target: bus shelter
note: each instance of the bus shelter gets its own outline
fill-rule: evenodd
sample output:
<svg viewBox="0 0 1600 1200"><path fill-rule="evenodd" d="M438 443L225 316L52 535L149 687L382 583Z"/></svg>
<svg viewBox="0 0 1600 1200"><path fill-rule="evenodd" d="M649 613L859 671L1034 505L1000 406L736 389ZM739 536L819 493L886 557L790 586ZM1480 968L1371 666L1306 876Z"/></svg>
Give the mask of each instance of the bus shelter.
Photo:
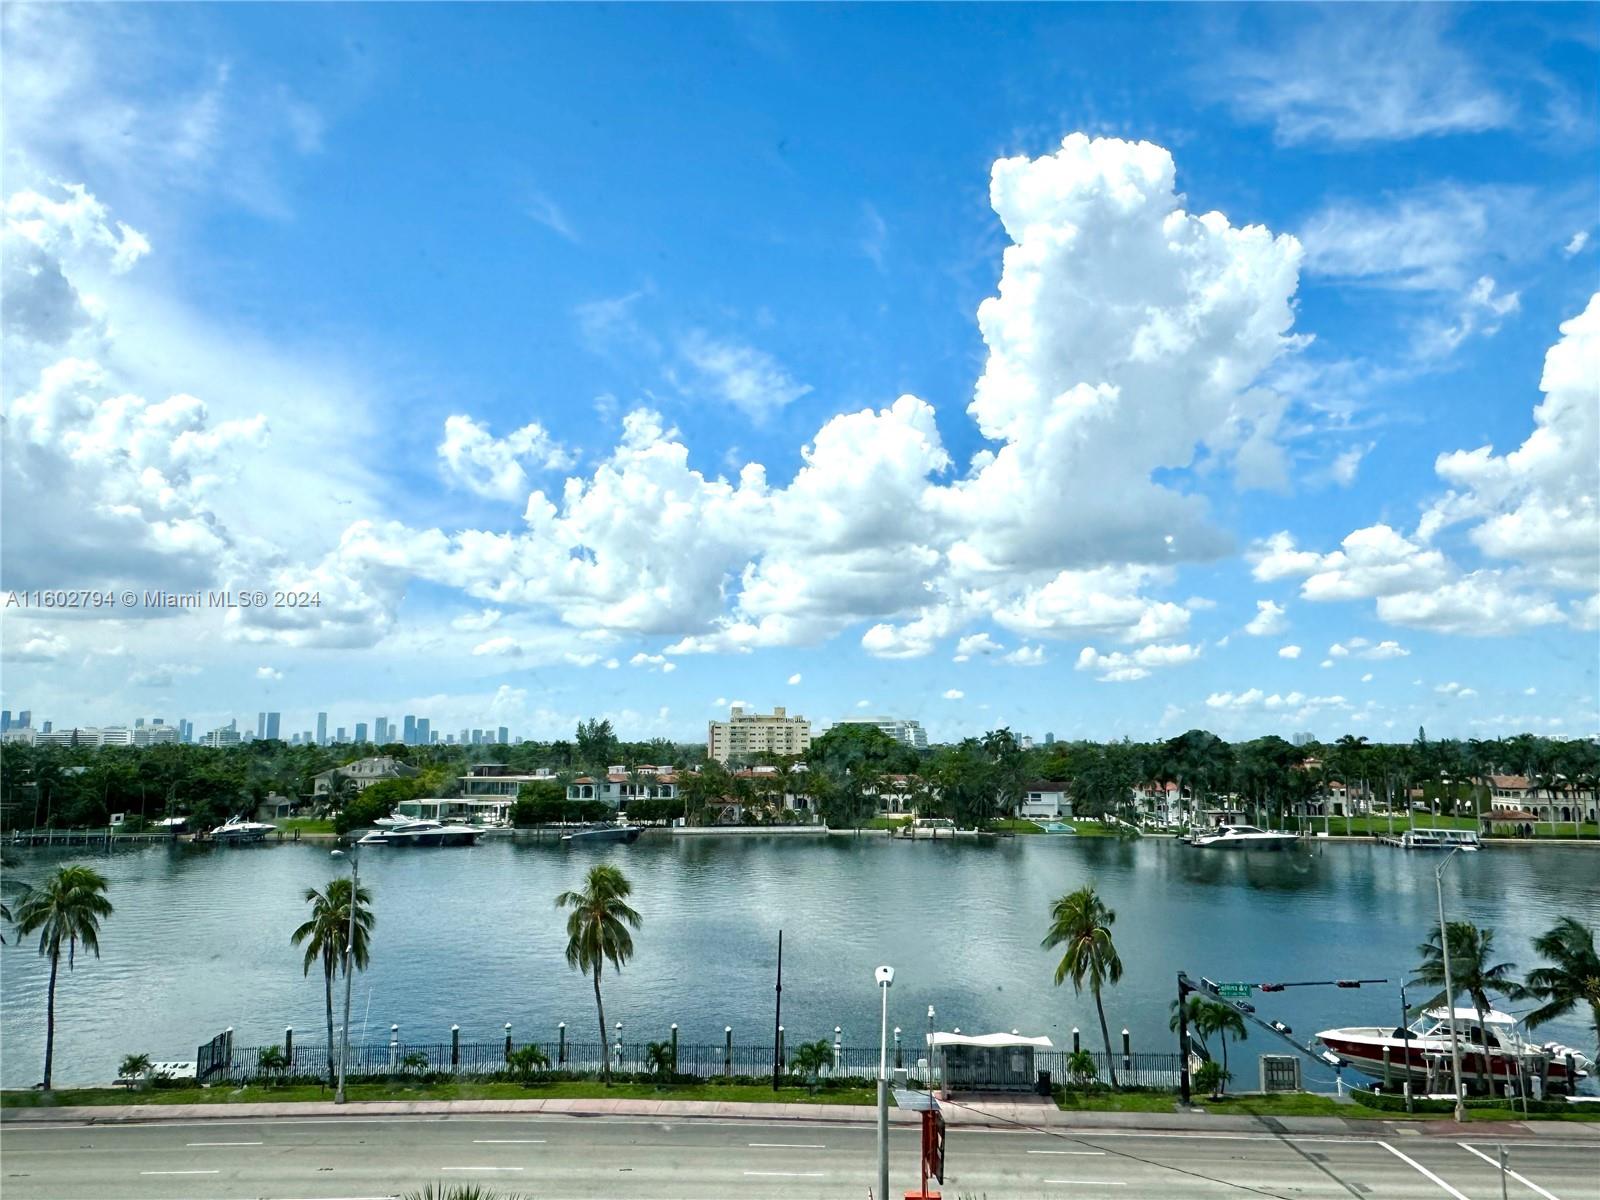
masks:
<svg viewBox="0 0 1600 1200"><path fill-rule="evenodd" d="M1045 1036L1029 1037L1014 1033L967 1035L956 1032L934 1032L927 1036L943 1091L1033 1091L1037 1084L1035 1051L1053 1049L1053 1043Z"/></svg>

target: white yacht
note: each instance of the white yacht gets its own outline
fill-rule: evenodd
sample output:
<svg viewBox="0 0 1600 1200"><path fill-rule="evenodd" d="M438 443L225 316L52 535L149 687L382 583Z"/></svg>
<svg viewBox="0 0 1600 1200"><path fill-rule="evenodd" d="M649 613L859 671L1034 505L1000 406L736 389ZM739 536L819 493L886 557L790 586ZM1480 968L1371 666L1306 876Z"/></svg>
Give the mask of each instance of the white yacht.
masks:
<svg viewBox="0 0 1600 1200"><path fill-rule="evenodd" d="M359 839L358 845L417 846L441 846L474 845L483 832L482 828L423 819L410 821L374 830Z"/></svg>
<svg viewBox="0 0 1600 1200"><path fill-rule="evenodd" d="M1552 1042L1539 1045L1524 1040L1517 1029L1517 1018L1494 1009L1485 1013L1481 1030L1476 1010L1468 1007L1442 1008L1428 1009L1408 1027L1344 1027L1319 1032L1316 1039L1341 1059L1370 1077L1382 1079L1386 1074L1420 1083L1441 1074L1448 1080L1451 1048L1450 1024L1453 1017L1464 1079L1470 1084L1514 1080L1522 1073L1540 1075L1568 1090L1595 1068L1593 1063L1573 1048ZM1484 1028L1489 1039L1485 1058Z"/></svg>
<svg viewBox="0 0 1600 1200"><path fill-rule="evenodd" d="M1189 844L1198 848L1233 850L1256 850L1279 851L1287 849L1295 845L1298 839L1296 834L1289 832L1275 832L1263 830L1254 826L1229 824L1220 826L1215 829L1191 835Z"/></svg>
<svg viewBox="0 0 1600 1200"><path fill-rule="evenodd" d="M233 817L210 832L209 838L215 842L257 842L263 840L268 834L277 832L277 827L271 824L247 820L242 815Z"/></svg>

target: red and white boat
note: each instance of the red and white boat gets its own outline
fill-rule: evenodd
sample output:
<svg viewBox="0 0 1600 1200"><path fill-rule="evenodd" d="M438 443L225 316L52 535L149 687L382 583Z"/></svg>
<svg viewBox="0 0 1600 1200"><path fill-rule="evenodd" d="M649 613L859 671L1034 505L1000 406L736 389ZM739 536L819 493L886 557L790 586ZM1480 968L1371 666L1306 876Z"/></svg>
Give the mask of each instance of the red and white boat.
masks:
<svg viewBox="0 0 1600 1200"><path fill-rule="evenodd" d="M1554 1042L1535 1044L1522 1038L1516 1017L1496 1010L1486 1012L1481 1030L1476 1009L1459 1007L1453 1010L1462 1074L1469 1087L1477 1089L1491 1081L1506 1082L1542 1076L1553 1090L1572 1091L1596 1066L1580 1051ZM1374 1079L1423 1083L1441 1079L1448 1088L1451 1057L1450 1010L1442 1007L1427 1010L1408 1027L1346 1027L1318 1032L1317 1040L1344 1062ZM1485 1029L1488 1037L1487 1054L1484 1042Z"/></svg>

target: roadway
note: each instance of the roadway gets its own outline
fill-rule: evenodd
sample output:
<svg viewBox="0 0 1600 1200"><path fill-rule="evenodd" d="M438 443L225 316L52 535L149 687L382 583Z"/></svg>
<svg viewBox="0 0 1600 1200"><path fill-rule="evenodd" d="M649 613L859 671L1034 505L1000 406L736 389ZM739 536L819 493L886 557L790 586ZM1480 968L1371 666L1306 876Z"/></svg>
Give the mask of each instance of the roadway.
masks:
<svg viewBox="0 0 1600 1200"><path fill-rule="evenodd" d="M0 1191L7 1200L372 1200L403 1195L429 1182L470 1183L539 1200L747 1200L839 1197L866 1200L875 1175L875 1130L870 1126L761 1121L453 1115L447 1117L214 1119L126 1125L0 1125ZM1123 1131L1043 1132L951 1128L944 1196L1026 1200L1260 1197L1301 1200L1379 1197L1397 1200L1500 1200L1548 1200L1600 1200L1600 1139L1582 1128L1507 1142L1510 1175L1501 1180L1496 1139L1465 1128L1456 1136L1425 1135L1385 1126L1365 1135ZM917 1183L918 1132L912 1127L891 1133L891 1179L895 1198Z"/></svg>

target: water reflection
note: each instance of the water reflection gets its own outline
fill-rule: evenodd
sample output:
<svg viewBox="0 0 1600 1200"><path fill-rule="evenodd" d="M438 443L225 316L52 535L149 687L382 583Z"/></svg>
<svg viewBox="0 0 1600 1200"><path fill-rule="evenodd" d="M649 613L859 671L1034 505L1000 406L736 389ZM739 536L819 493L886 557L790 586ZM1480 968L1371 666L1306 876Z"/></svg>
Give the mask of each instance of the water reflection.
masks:
<svg viewBox="0 0 1600 1200"><path fill-rule="evenodd" d="M558 1020L585 1030L593 1019L590 989L563 962L564 932L552 899L596 861L615 861L629 873L645 923L635 960L608 985L607 1016L642 1038L660 1037L675 1020L686 1040L719 1042L725 1024L744 1042L770 1037L777 929L785 929L784 1019L792 1042L844 1028L847 1041L871 1041L877 1031L872 967L887 960L897 967L890 1020L919 1037L931 1003L943 1028L1022 1029L1069 1042L1071 1028L1095 1029L1092 1003L1052 986L1053 958L1038 945L1052 899L1091 881L1115 910L1125 978L1107 998L1108 1019L1143 1048L1167 1046L1166 1014L1176 969L1233 979L1402 977L1434 918L1433 859L1370 845L1330 844L1299 854L1210 853L1163 840L1016 838L991 843L890 841L884 838L654 838L628 847L498 841L463 850L367 853L361 870L379 905L373 968L357 980L353 1025L436 1041L456 1022L467 1040L495 1038L509 1019L517 1036L551 1036ZM325 848L305 844L235 848L151 847L97 856L118 911L106 926L102 961L86 960L60 985L60 1079L106 1080L125 1052L187 1058L201 1039L231 1024L240 1045L280 1038L286 1024L313 1041L323 1022L320 979L306 978L287 934L302 918L302 892L335 874ZM1525 969L1533 963L1530 939L1568 912L1595 923L1600 907L1591 851L1506 847L1455 860L1446 883L1452 914L1497 928L1497 944ZM26 948L6 949L0 991L6 1085L32 1083L42 1048L44 963ZM1330 1024L1393 1020L1397 1003L1393 989L1305 991L1261 998L1262 1014L1311 1033ZM17 876L39 874L74 855L27 852ZM1573 1021L1548 1035L1583 1044L1583 1028ZM1276 1049L1254 1035L1246 1053Z"/></svg>

